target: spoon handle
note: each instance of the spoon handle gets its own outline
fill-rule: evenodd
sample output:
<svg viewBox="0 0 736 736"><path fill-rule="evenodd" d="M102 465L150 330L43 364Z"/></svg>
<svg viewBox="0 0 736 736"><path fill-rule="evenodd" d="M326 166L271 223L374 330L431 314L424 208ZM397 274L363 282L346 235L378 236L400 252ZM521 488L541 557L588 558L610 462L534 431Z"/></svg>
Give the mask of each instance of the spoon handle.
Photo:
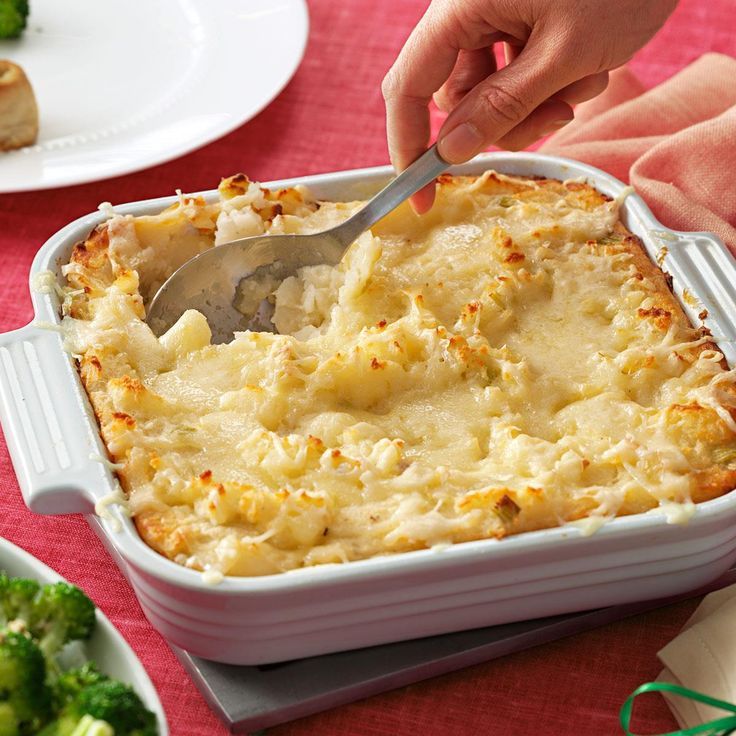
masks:
<svg viewBox="0 0 736 736"><path fill-rule="evenodd" d="M332 231L333 235L347 248L357 237L409 197L446 170L450 165L439 156L435 144L370 200L365 207Z"/></svg>

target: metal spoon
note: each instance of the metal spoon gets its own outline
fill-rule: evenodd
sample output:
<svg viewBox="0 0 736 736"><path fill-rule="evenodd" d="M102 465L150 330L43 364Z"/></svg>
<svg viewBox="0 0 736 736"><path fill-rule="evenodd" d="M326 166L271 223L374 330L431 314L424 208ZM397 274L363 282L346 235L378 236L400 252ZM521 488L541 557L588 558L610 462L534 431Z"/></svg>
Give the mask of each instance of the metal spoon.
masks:
<svg viewBox="0 0 736 736"><path fill-rule="evenodd" d="M192 258L175 271L160 288L149 305L147 320L155 334L160 335L170 328L186 309L195 309L204 314L210 326L214 343L228 342L236 331L277 331L271 320L274 308L267 298L285 278L295 275L302 267L323 264L336 265L357 237L413 194L446 170L449 165L439 156L434 145L369 201L365 207L341 224L323 232L305 235L264 235L245 238L222 244ZM247 305L243 305L242 294L248 294Z"/></svg>

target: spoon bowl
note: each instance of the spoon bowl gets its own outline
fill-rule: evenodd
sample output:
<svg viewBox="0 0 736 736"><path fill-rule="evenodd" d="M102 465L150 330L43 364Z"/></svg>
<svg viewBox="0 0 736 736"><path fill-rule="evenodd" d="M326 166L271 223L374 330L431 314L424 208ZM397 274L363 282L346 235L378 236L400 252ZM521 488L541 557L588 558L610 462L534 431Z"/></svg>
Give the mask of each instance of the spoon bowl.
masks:
<svg viewBox="0 0 736 736"><path fill-rule="evenodd" d="M254 236L226 243L199 254L182 265L160 288L148 309L147 322L155 334L159 336L168 330L187 309L195 309L206 316L212 332L212 342L216 344L231 341L233 333L247 330L258 331L276 331L271 319L274 310L269 298L281 282L304 267L322 264L337 265L344 254L344 246L328 230L317 234L299 235Z"/></svg>
<svg viewBox="0 0 736 736"><path fill-rule="evenodd" d="M175 271L158 290L147 310L147 321L154 333L159 336L168 330L186 310L195 309L206 317L211 329L213 343L223 343L232 339L233 333L246 330L277 332L273 321L273 294L283 280L296 274L303 267L323 264L336 265L357 237L421 188L432 181L450 166L439 156L434 145L367 203L363 208L341 224L326 231L304 235L262 235L240 239L219 245L192 258Z"/></svg>

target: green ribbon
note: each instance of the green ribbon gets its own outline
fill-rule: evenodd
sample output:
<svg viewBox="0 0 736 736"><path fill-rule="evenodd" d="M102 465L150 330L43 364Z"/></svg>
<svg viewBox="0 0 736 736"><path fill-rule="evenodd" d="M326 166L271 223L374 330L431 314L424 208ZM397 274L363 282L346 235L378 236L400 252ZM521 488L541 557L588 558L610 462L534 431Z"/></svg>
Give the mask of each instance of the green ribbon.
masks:
<svg viewBox="0 0 736 736"><path fill-rule="evenodd" d="M638 695L649 692L668 692L730 712L732 715L723 716L712 721L685 729L669 732L657 736L693 736L699 734L706 736L726 736L736 732L736 705L716 699L693 690L678 685L667 683L650 682L642 685L633 692L621 707L620 714L620 723L627 736L638 736L629 730L631 721L634 701Z"/></svg>

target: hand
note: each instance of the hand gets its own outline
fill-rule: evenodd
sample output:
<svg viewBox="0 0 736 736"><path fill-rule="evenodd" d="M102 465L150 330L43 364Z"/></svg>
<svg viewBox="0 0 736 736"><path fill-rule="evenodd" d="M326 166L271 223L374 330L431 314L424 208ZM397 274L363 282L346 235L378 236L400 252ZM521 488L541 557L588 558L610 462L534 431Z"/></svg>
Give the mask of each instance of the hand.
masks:
<svg viewBox="0 0 736 736"><path fill-rule="evenodd" d="M438 106L449 114L438 135L438 151L450 163L463 163L491 144L516 151L574 119L571 105L592 98L605 89L608 81L608 71L623 64L657 32L674 8L677 0L433 0L384 80L382 88L387 110L387 132L391 160L399 172L425 151L430 137L428 103L433 96ZM419 212L430 209L435 192L431 185L412 197L413 207ZM498 70L492 45L504 41L507 65Z"/></svg>

